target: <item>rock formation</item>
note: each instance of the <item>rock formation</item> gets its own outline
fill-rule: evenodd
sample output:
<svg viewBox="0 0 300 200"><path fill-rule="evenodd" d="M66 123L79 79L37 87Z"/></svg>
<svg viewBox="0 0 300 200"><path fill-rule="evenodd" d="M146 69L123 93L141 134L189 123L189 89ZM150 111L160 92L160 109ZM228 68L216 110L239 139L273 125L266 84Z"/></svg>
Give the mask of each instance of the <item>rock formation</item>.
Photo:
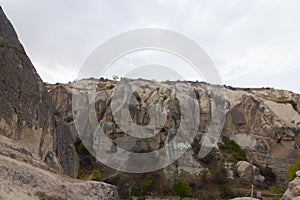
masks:
<svg viewBox="0 0 300 200"><path fill-rule="evenodd" d="M300 198L300 171L297 171L296 174L296 178L288 184L288 188L281 199L282 200L299 200Z"/></svg>
<svg viewBox="0 0 300 200"><path fill-rule="evenodd" d="M288 165L294 162L299 142L296 136L300 131L299 99L300 95L287 91L268 88L256 89L245 89L228 87L225 89L226 97L226 118L222 136L235 141L246 152L246 156L248 161L263 168L270 167L275 173L277 177L277 181L283 184L287 182L286 173ZM120 145L125 144L123 148L132 149L135 147L135 143L128 139L126 135L114 122L110 107L111 100L117 81L89 79L85 82L93 81L97 81L96 99L95 106L98 120L104 120L105 133ZM131 115L134 122L138 124L148 124L147 107L158 101L170 102L170 95L167 90L160 88L156 88L151 81L145 81L143 86L137 90L130 106ZM73 91L80 92L79 88L73 88L73 84L59 84L57 85L49 85L48 88L56 107L64 118L67 125L74 131L73 135L76 136L76 130L74 127L71 101ZM201 124L198 131L198 136L206 132L211 121L211 100L209 97L208 85L204 83L192 83L192 88L196 91L199 98L201 117ZM179 107L169 107L171 113L165 124L164 131L167 132L172 129L171 125L178 126L180 119L180 114ZM158 134L148 142L150 150L156 149L161 147L165 140L163 135ZM177 170L182 169L191 172L188 166L197 166L201 170L201 162L180 162L180 160L176 163ZM195 171L191 173L199 173L199 171Z"/></svg>
<svg viewBox="0 0 300 200"><path fill-rule="evenodd" d="M63 200L75 200L82 199L93 200L100 199L111 200L118 199L118 195L114 186L100 182L90 181L83 181L62 176L52 172L44 170L39 167L35 167L27 163L12 159L8 157L0 156L0 199L11 200L39 200L43 199L48 200L56 199Z"/></svg>
<svg viewBox="0 0 300 200"><path fill-rule="evenodd" d="M253 180L255 182L259 181L260 182L264 182L265 178L260 174L260 169L250 163L246 161L239 161L237 164L237 171L239 176L243 179L248 180L246 181L251 181Z"/></svg>
<svg viewBox="0 0 300 200"><path fill-rule="evenodd" d="M11 24L6 17L2 9L0 9L0 106L0 134L13 140L34 154L39 156L41 160L46 162L52 168L60 172L74 177L77 175L78 165L78 158L73 144L70 138L70 131L62 122L61 118L55 109L45 86L26 54Z"/></svg>

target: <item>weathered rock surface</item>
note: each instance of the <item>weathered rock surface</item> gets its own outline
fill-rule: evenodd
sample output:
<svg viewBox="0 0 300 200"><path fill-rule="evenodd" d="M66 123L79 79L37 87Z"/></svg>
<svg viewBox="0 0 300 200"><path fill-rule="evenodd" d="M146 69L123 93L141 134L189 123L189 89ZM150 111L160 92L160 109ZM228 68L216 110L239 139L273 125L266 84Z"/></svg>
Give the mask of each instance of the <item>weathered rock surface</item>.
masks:
<svg viewBox="0 0 300 200"><path fill-rule="evenodd" d="M259 182L264 182L265 178L260 174L260 169L250 163L246 161L239 161L237 164L237 170L238 174L241 178L246 180L250 182L250 181Z"/></svg>
<svg viewBox="0 0 300 200"><path fill-rule="evenodd" d="M0 134L13 140L21 146L25 148L45 162L52 168L61 173L75 177L78 169L78 159L71 137L71 132L62 122L62 120L55 108L44 84L37 73L19 41L15 31L0 7Z"/></svg>
<svg viewBox="0 0 300 200"><path fill-rule="evenodd" d="M222 136L233 140L237 143L245 150L247 158L249 162L261 167L270 167L277 176L277 181L283 183L287 183L286 174L288 164L293 163L297 155L299 141L296 135L300 133L299 114L299 95L288 91L267 88L257 89L244 89L226 88L226 118ZM156 103L162 101L164 105L173 105L169 109L169 115L166 120L163 131L147 141L148 149L140 149L140 151L147 151L163 147L165 143L169 133L177 128L180 122L180 108L175 104L170 103L170 92L162 88L158 88L150 81L145 81L143 86L134 92L134 97L130 104L130 113L134 123L144 125L150 122L147 113L147 109ZM102 121L106 135L114 140L119 145L123 148L135 151L136 141L129 138L118 126L115 122L110 107L112 98L117 81L106 80L102 79L87 79L85 84L88 85L92 83L97 85L95 100L90 103L95 105L98 121ZM73 121L71 100L72 96L71 93L79 94L86 91L79 88L74 88L72 84L60 84L56 85L49 85L48 88L56 107L64 118L67 125L74 131L73 136L77 134ZM206 133L211 122L211 113L212 105L207 83L191 83L198 96L200 113L201 113L199 129L196 138L201 138L202 133ZM178 161L175 165L187 163L186 166L177 167L185 170L194 165L194 161L190 163ZM288 112L283 112L288 108ZM173 82L168 84L177 84ZM174 171L181 171L177 169Z"/></svg>
<svg viewBox="0 0 300 200"><path fill-rule="evenodd" d="M288 184L288 188L282 197L281 200L296 200L300 199L300 171L297 171L296 174L296 178Z"/></svg>
<svg viewBox="0 0 300 200"><path fill-rule="evenodd" d="M111 200L118 199L118 195L114 186L100 182L90 181L82 181L65 177L49 171L33 166L29 164L6 157L0 155L0 200L52 200L72 200L85 199L89 200L100 199Z"/></svg>
<svg viewBox="0 0 300 200"><path fill-rule="evenodd" d="M73 138L69 129L63 122L63 120L53 105L52 100L44 84L36 72L18 39L16 33L0 7L0 199L7 200L24 200L28 199L45 200L50 200L105 199L118 199L118 195L114 186L100 182L88 181L82 181L62 175L63 174L73 177L77 176L77 172L79 163L78 157L73 144Z"/></svg>
<svg viewBox="0 0 300 200"><path fill-rule="evenodd" d="M247 158L250 162L263 167L267 166L273 169L277 176L277 180L281 182L286 182L286 176L287 166L295 161L299 142L296 136L299 134L300 130L298 122L299 114L297 107L299 103L298 101L299 95L288 91L271 89L270 88L264 89L244 89L226 90L227 97L229 104L223 135L235 141L245 150L246 150ZM287 106L290 110L286 111Z"/></svg>

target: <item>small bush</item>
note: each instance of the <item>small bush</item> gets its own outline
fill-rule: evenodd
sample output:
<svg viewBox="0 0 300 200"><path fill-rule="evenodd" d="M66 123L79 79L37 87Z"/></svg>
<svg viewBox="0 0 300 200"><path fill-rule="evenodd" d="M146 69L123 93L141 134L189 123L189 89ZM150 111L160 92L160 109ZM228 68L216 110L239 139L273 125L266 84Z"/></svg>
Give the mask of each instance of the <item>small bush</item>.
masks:
<svg viewBox="0 0 300 200"><path fill-rule="evenodd" d="M83 179L84 177L84 173L82 169L80 167L77 174L77 179Z"/></svg>
<svg viewBox="0 0 300 200"><path fill-rule="evenodd" d="M92 172L91 179L95 181L101 181L102 176L100 171L96 169L95 168Z"/></svg>
<svg viewBox="0 0 300 200"><path fill-rule="evenodd" d="M203 169L200 173L200 177L202 182L207 182L208 176L209 171L207 169Z"/></svg>
<svg viewBox="0 0 300 200"><path fill-rule="evenodd" d="M241 160L246 160L246 156L244 150L242 150L238 144L233 140L225 139L224 141L225 147L224 145L225 150L236 158L236 159Z"/></svg>
<svg viewBox="0 0 300 200"><path fill-rule="evenodd" d="M275 174L270 167L266 166L266 167L261 169L261 175L265 177L265 183L270 184L274 183L276 180L276 176Z"/></svg>
<svg viewBox="0 0 300 200"><path fill-rule="evenodd" d="M277 187L273 186L271 189L272 192L278 196L274 197L277 199L275 200L280 200L281 196L285 193L285 189L281 188L282 187Z"/></svg>
<svg viewBox="0 0 300 200"><path fill-rule="evenodd" d="M149 175L147 175L144 180L144 183L142 188L141 191L142 194L145 194L150 187L152 186L153 182L153 176Z"/></svg>
<svg viewBox="0 0 300 200"><path fill-rule="evenodd" d="M289 166L287 174L287 176L290 182L291 181L296 177L296 175L295 173L299 170L300 170L300 156L298 159L297 157L295 164L294 164L290 166Z"/></svg>
<svg viewBox="0 0 300 200"><path fill-rule="evenodd" d="M13 153L9 154L9 157L13 159L16 159L17 157L17 155Z"/></svg>
<svg viewBox="0 0 300 200"><path fill-rule="evenodd" d="M188 197L192 196L192 190L190 186L187 182L179 182L181 183L177 183L173 185L172 190L172 194L180 197L181 200L184 197Z"/></svg>
<svg viewBox="0 0 300 200"><path fill-rule="evenodd" d="M144 181L144 187L147 188L151 186L153 182L153 177L151 175L147 175Z"/></svg>
<svg viewBox="0 0 300 200"><path fill-rule="evenodd" d="M215 168L211 170L212 176L212 181L217 184L223 184L227 179L228 172L223 163L219 164L215 167Z"/></svg>
<svg viewBox="0 0 300 200"><path fill-rule="evenodd" d="M234 195L231 189L229 188L225 185L219 185L218 188L220 197L223 198L227 199L228 198L233 198L234 196Z"/></svg>
<svg viewBox="0 0 300 200"><path fill-rule="evenodd" d="M194 139L193 143L191 144L193 152L196 152L194 153L198 154L201 148L201 139Z"/></svg>

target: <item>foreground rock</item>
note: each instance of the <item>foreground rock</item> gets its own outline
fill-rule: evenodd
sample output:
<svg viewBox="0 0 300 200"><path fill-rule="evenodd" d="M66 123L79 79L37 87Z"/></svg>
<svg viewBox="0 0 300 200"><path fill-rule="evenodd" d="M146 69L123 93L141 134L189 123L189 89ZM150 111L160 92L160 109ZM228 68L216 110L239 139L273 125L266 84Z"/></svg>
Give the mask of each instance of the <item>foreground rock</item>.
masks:
<svg viewBox="0 0 300 200"><path fill-rule="evenodd" d="M53 199L62 200L73 200L84 199L89 200L100 199L111 200L118 199L118 196L114 186L103 183L91 181L82 181L65 177L59 175L33 166L4 156L0 156L0 199L7 200L55 200Z"/></svg>
<svg viewBox="0 0 300 200"><path fill-rule="evenodd" d="M296 174L296 178L288 184L288 188L281 199L282 200L299 200L300 198L300 171L297 171Z"/></svg>

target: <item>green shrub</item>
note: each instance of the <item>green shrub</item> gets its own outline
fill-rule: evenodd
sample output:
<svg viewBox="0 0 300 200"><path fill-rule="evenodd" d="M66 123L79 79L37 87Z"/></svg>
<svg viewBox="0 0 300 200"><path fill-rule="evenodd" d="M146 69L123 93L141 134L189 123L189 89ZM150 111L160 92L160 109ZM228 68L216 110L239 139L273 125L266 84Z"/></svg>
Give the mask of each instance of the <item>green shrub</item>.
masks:
<svg viewBox="0 0 300 200"><path fill-rule="evenodd" d="M265 168L261 168L261 175L265 177L265 181L263 181L267 184L271 184L275 182L276 180L276 176L275 174L270 167L266 166Z"/></svg>
<svg viewBox="0 0 300 200"><path fill-rule="evenodd" d="M145 188L149 188L152 184L153 182L153 177L151 175L147 175L144 181L144 186Z"/></svg>
<svg viewBox="0 0 300 200"><path fill-rule="evenodd" d="M194 139L193 143L191 144L193 152L196 152L194 153L198 154L201 148L201 139Z"/></svg>
<svg viewBox="0 0 300 200"><path fill-rule="evenodd" d="M147 174L144 180L144 183L142 188L141 191L142 194L146 194L144 193L147 192L148 189L152 186L153 182L153 176L148 174L148 176Z"/></svg>
<svg viewBox="0 0 300 200"><path fill-rule="evenodd" d="M246 160L246 156L244 150L242 150L238 144L233 140L225 139L224 141L225 147L224 145L225 150L236 158L236 159L241 160Z"/></svg>
<svg viewBox="0 0 300 200"><path fill-rule="evenodd" d="M16 159L17 157L17 155L13 153L9 154L9 157L13 159Z"/></svg>
<svg viewBox="0 0 300 200"><path fill-rule="evenodd" d="M184 197L188 197L192 196L192 190L190 186L187 182L180 182L175 184L174 184L172 188L172 194L180 197L181 200Z"/></svg>
<svg viewBox="0 0 300 200"><path fill-rule="evenodd" d="M102 176L100 171L96 169L92 170L92 172L91 179L95 181L101 181Z"/></svg>
<svg viewBox="0 0 300 200"><path fill-rule="evenodd" d="M225 185L219 185L218 188L220 197L223 198L227 199L228 198L233 198L234 196L234 195L230 188L229 188Z"/></svg>
<svg viewBox="0 0 300 200"><path fill-rule="evenodd" d="M276 194L278 196L274 197L277 199L275 200L280 200L281 196L285 193L285 189L281 188L282 187L277 187L273 186L271 189L272 193Z"/></svg>
<svg viewBox="0 0 300 200"><path fill-rule="evenodd" d="M289 166L287 174L287 176L290 182L291 181L296 177L296 175L295 173L299 170L300 170L300 156L293 165Z"/></svg>
<svg viewBox="0 0 300 200"><path fill-rule="evenodd" d="M212 176L212 181L217 184L223 184L227 179L228 172L223 163L219 164L215 167L215 168L211 170Z"/></svg>
<svg viewBox="0 0 300 200"><path fill-rule="evenodd" d="M83 168L79 168L77 175L77 179L83 179L84 177L84 173L82 169Z"/></svg>
<svg viewBox="0 0 300 200"><path fill-rule="evenodd" d="M207 169L203 169L200 173L200 175L201 181L206 182L207 182L208 175L209 171Z"/></svg>

